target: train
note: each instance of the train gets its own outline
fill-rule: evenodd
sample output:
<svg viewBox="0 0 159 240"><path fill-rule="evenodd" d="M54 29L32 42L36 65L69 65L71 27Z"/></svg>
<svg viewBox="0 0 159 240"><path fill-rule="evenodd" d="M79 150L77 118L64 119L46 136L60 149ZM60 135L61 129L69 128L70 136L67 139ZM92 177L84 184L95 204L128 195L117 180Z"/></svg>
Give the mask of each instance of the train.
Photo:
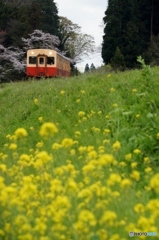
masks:
<svg viewBox="0 0 159 240"><path fill-rule="evenodd" d="M27 51L26 76L29 77L36 77L34 78L44 77L48 78L53 77L70 77L71 61L72 60L70 60L58 52L54 50L50 49L31 49Z"/></svg>

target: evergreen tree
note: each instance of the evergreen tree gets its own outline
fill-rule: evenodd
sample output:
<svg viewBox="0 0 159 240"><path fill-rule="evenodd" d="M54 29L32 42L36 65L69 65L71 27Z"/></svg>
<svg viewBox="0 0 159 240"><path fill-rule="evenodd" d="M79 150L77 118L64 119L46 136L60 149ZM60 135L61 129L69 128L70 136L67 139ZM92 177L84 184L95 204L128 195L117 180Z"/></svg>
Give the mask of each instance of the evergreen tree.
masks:
<svg viewBox="0 0 159 240"><path fill-rule="evenodd" d="M148 47L151 41L153 35L156 35L159 31L159 17L158 13L159 5L159 1L155 0L144 0L140 1L136 0L109 0L107 9L105 12L105 16L103 19L105 24L103 40L102 49L102 56L103 60L106 64L111 62L110 61L114 55L117 46L120 48L124 56L126 67L130 68L135 67L136 63L136 57L144 53L144 52Z"/></svg>
<svg viewBox="0 0 159 240"><path fill-rule="evenodd" d="M113 56L117 45L120 44L121 38L121 23L120 4L120 0L109 0L108 3L108 7L106 11L105 12L105 17L103 18L105 26L104 31L103 41L102 48L102 57L104 61L106 64L110 62L110 60Z"/></svg>
<svg viewBox="0 0 159 240"><path fill-rule="evenodd" d="M124 56L125 61L126 65L126 67L131 68L135 67L136 65L136 57L142 54L144 50L144 41L140 36L139 30L138 26L133 23L134 22L130 22L132 21L128 22L126 27L124 31L123 30L122 41L121 49Z"/></svg>
<svg viewBox="0 0 159 240"><path fill-rule="evenodd" d="M147 52L145 53L144 58L148 61L146 62L151 63L151 65L155 65L159 66L159 33L157 36L153 36L152 38L150 47L149 47Z"/></svg>
<svg viewBox="0 0 159 240"><path fill-rule="evenodd" d="M7 34L4 44L7 47L12 46L22 47L22 43L21 39L22 37L26 38L28 34L33 32L35 29L39 29L45 32L45 33L49 33L58 36L60 35L59 30L59 22L58 11L55 3L51 0L30 0L26 1L18 0L11 1L13 0L4 1L6 0L0 0L0 30L5 30Z"/></svg>
<svg viewBox="0 0 159 240"><path fill-rule="evenodd" d="M29 14L29 20L28 18L30 28L30 32L32 32L36 29L41 29L42 17L41 10L42 12L41 7L39 1L35 0L33 0L30 6L29 7L28 14L29 12L28 16Z"/></svg>
<svg viewBox="0 0 159 240"><path fill-rule="evenodd" d="M95 67L93 63L92 63L90 67L90 71L96 70L95 69Z"/></svg>
<svg viewBox="0 0 159 240"><path fill-rule="evenodd" d="M41 8L41 26L42 27L38 28L46 33L49 33L54 35L59 36L59 23L58 10L56 5L54 1L55 0L34 0L37 1Z"/></svg>
<svg viewBox="0 0 159 240"><path fill-rule="evenodd" d="M111 65L112 67L115 71L120 70L124 70L125 66L125 64L124 57L119 48L120 47L116 47L116 50L114 55L112 59L111 60Z"/></svg>
<svg viewBox="0 0 159 240"><path fill-rule="evenodd" d="M85 66L85 72L89 72L90 68L89 70L89 65L88 62Z"/></svg>

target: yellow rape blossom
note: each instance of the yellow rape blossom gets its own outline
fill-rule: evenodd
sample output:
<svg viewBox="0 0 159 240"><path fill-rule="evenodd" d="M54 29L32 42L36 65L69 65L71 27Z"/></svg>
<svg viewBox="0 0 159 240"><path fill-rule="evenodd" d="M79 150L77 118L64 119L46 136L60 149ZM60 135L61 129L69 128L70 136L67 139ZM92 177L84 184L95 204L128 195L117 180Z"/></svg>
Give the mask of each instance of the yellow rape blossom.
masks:
<svg viewBox="0 0 159 240"><path fill-rule="evenodd" d="M43 122L43 117L40 117L38 118L39 122Z"/></svg>
<svg viewBox="0 0 159 240"><path fill-rule="evenodd" d="M94 164L90 164L90 163L86 165L82 168L82 170L84 175L86 175L90 172L91 172L95 169L95 165Z"/></svg>
<svg viewBox="0 0 159 240"><path fill-rule="evenodd" d="M36 97L34 100L34 104L37 105L39 104L38 99Z"/></svg>
<svg viewBox="0 0 159 240"><path fill-rule="evenodd" d="M88 152L88 157L91 159L96 159L97 157L97 152L94 150Z"/></svg>
<svg viewBox="0 0 159 240"><path fill-rule="evenodd" d="M111 92L115 92L116 90L116 89L112 87L110 90Z"/></svg>
<svg viewBox="0 0 159 240"><path fill-rule="evenodd" d="M39 148L43 147L44 143L41 141L37 143L36 146L38 148Z"/></svg>
<svg viewBox="0 0 159 240"><path fill-rule="evenodd" d="M28 135L27 131L23 128L19 128L14 132L16 133L14 133L17 138L22 138L27 136Z"/></svg>
<svg viewBox="0 0 159 240"><path fill-rule="evenodd" d="M84 117L85 116L85 112L83 111L79 111L78 114L79 117Z"/></svg>
<svg viewBox="0 0 159 240"><path fill-rule="evenodd" d="M11 150L13 150L17 149L17 144L13 143L12 142L9 146L10 151Z"/></svg>
<svg viewBox="0 0 159 240"><path fill-rule="evenodd" d="M111 173L107 181L108 185L110 185L110 186L115 184L116 183L120 183L121 181L121 176L120 175L116 173L112 173L112 175Z"/></svg>
<svg viewBox="0 0 159 240"><path fill-rule="evenodd" d="M103 156L102 154L98 161L98 164L102 166L105 166L110 164L114 164L115 165L116 164L116 160L114 159L113 155L109 154L104 154Z"/></svg>
<svg viewBox="0 0 159 240"><path fill-rule="evenodd" d="M141 150L139 149L134 149L133 153L136 154L140 154L141 152Z"/></svg>
<svg viewBox="0 0 159 240"><path fill-rule="evenodd" d="M130 175L131 178L137 181L141 180L140 179L140 172L139 172L135 170L134 169Z"/></svg>
<svg viewBox="0 0 159 240"><path fill-rule="evenodd" d="M149 157L144 157L144 163L149 163L150 161Z"/></svg>
<svg viewBox="0 0 159 240"><path fill-rule="evenodd" d="M150 228L153 223L153 219L151 218L147 218L143 216L140 216L138 220L137 225L139 228L140 229L143 231L147 231L147 229L151 229Z"/></svg>
<svg viewBox="0 0 159 240"><path fill-rule="evenodd" d="M42 160L43 163L46 163L50 161L51 159L52 161L52 157L45 151L40 151L42 152L38 152L36 155L36 159L38 160Z"/></svg>
<svg viewBox="0 0 159 240"><path fill-rule="evenodd" d="M83 153L87 151L87 147L85 146L80 146L78 149L79 153Z"/></svg>
<svg viewBox="0 0 159 240"><path fill-rule="evenodd" d="M147 173L148 173L152 172L152 168L151 167L147 167L147 169L146 167L144 171Z"/></svg>
<svg viewBox="0 0 159 240"><path fill-rule="evenodd" d="M81 135L80 131L75 131L75 137L80 137Z"/></svg>
<svg viewBox="0 0 159 240"><path fill-rule="evenodd" d="M120 236L119 234L113 234L110 238L109 240L123 240Z"/></svg>
<svg viewBox="0 0 159 240"><path fill-rule="evenodd" d="M123 161L118 164L122 167L124 167L128 165Z"/></svg>
<svg viewBox="0 0 159 240"><path fill-rule="evenodd" d="M114 225L114 221L118 218L117 217L116 213L110 210L106 210L108 211L105 211L103 215L99 221L99 224L101 225L105 224L103 225L112 226Z"/></svg>
<svg viewBox="0 0 159 240"><path fill-rule="evenodd" d="M136 91L138 90L134 88L133 90L132 88L132 93L138 92Z"/></svg>
<svg viewBox="0 0 159 240"><path fill-rule="evenodd" d="M100 239L104 240L108 240L108 234L106 230L101 228L101 230L100 228L97 232L97 236L98 235Z"/></svg>
<svg viewBox="0 0 159 240"><path fill-rule="evenodd" d="M134 206L134 211L137 213L143 213L145 210L145 206L141 203L139 203Z"/></svg>
<svg viewBox="0 0 159 240"><path fill-rule="evenodd" d="M19 161L23 161L28 162L30 161L30 156L27 154L22 154L19 159L21 160Z"/></svg>
<svg viewBox="0 0 159 240"><path fill-rule="evenodd" d="M4 164L0 164L0 169L2 172L6 172L7 168L8 167Z"/></svg>
<svg viewBox="0 0 159 240"><path fill-rule="evenodd" d="M0 236L5 236L5 232L1 229L0 230Z"/></svg>
<svg viewBox="0 0 159 240"><path fill-rule="evenodd" d="M91 211L87 210L83 209L85 210L81 210L81 212L80 212L78 217L78 221L84 222L91 226L95 226L97 222L97 221L94 215Z"/></svg>
<svg viewBox="0 0 159 240"><path fill-rule="evenodd" d="M110 129L104 129L103 134L105 135L111 132Z"/></svg>
<svg viewBox="0 0 159 240"><path fill-rule="evenodd" d="M62 89L60 92L61 95L64 95L65 93L64 89L63 91Z"/></svg>
<svg viewBox="0 0 159 240"><path fill-rule="evenodd" d="M51 146L53 147L51 148L56 150L61 148L62 147L61 144L57 143L55 143Z"/></svg>
<svg viewBox="0 0 159 240"><path fill-rule="evenodd" d="M136 168L138 164L137 162L132 162L131 164L131 168Z"/></svg>
<svg viewBox="0 0 159 240"><path fill-rule="evenodd" d="M108 139L104 139L103 142L103 144L109 144L110 142L110 140Z"/></svg>
<svg viewBox="0 0 159 240"><path fill-rule="evenodd" d="M114 151L115 149L115 151L120 149L121 147L121 145L119 141L115 141L117 142L113 143L112 147Z"/></svg>
<svg viewBox="0 0 159 240"><path fill-rule="evenodd" d="M73 156L77 153L76 152L75 149L71 149L70 151L70 155Z"/></svg>
<svg viewBox="0 0 159 240"><path fill-rule="evenodd" d="M84 90L79 91L83 94L87 93L84 91L86 90Z"/></svg>
<svg viewBox="0 0 159 240"><path fill-rule="evenodd" d="M100 129L95 127L93 127L90 129L94 132L100 132Z"/></svg>
<svg viewBox="0 0 159 240"><path fill-rule="evenodd" d="M62 147L66 148L71 147L74 143L74 141L70 138L65 138L62 140L62 144L61 142Z"/></svg>
<svg viewBox="0 0 159 240"><path fill-rule="evenodd" d="M128 187L132 185L132 183L130 179L126 178L124 179L120 182L120 184L121 188L125 189L125 187Z"/></svg>
<svg viewBox="0 0 159 240"><path fill-rule="evenodd" d="M51 122L47 122L43 124L42 125L40 128L39 134L44 137L53 136L56 132L57 134L58 130L55 124Z"/></svg>
<svg viewBox="0 0 159 240"><path fill-rule="evenodd" d="M156 139L159 140L159 133L156 134Z"/></svg>
<svg viewBox="0 0 159 240"><path fill-rule="evenodd" d="M147 203L146 208L147 209L151 212L152 215L152 213L156 214L156 212L159 212L159 199L152 199Z"/></svg>
<svg viewBox="0 0 159 240"><path fill-rule="evenodd" d="M131 161L132 155L131 153L125 155L125 160L129 161L130 159Z"/></svg>
<svg viewBox="0 0 159 240"><path fill-rule="evenodd" d="M155 174L150 180L150 183L149 184L151 188L152 189L156 192L159 192L159 173Z"/></svg>

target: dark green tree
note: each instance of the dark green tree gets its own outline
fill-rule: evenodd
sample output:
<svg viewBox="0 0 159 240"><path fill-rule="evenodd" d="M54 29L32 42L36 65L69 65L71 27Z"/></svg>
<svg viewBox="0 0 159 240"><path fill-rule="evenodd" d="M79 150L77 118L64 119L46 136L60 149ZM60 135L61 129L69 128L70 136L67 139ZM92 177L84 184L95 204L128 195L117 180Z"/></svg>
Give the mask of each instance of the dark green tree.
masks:
<svg viewBox="0 0 159 240"><path fill-rule="evenodd" d="M30 6L29 7L28 14L29 12L29 20L28 18L30 28L30 30L31 28L30 33L34 31L36 29L41 29L42 17L41 10L42 12L41 7L39 1L35 0L33 0Z"/></svg>
<svg viewBox="0 0 159 240"><path fill-rule="evenodd" d="M151 43L153 35L157 35L159 32L159 16L158 12L159 6L159 0L141 0L143 1L135 0L109 0L107 9L105 12L105 16L103 19L105 24L103 40L102 49L102 57L105 64L110 63L110 61L114 55L117 45L122 52L124 56L125 62L126 67L131 68L136 66L136 57L144 53L147 49Z"/></svg>
<svg viewBox="0 0 159 240"><path fill-rule="evenodd" d="M59 22L58 11L55 2L52 0L30 0L26 1L18 0L0 0L0 30L4 30L7 34L4 44L7 47L11 45L21 47L22 43L21 38L26 36L31 33L36 29L42 30L43 32L48 33L59 36L60 35L59 30Z"/></svg>
<svg viewBox="0 0 159 240"><path fill-rule="evenodd" d="M151 44L148 49L144 56L144 58L148 61L146 62L151 63L152 66L156 65L159 66L159 34L156 36L152 36Z"/></svg>
<svg viewBox="0 0 159 240"><path fill-rule="evenodd" d="M124 70L125 66L125 64L124 57L119 48L120 47L116 47L116 50L114 55L111 60L111 64L112 68L116 71L120 70Z"/></svg>
<svg viewBox="0 0 159 240"><path fill-rule="evenodd" d="M125 30L123 31L122 40L121 50L124 56L125 61L127 69L128 68L132 68L136 66L136 57L142 54L144 50L145 41L141 38L138 26L132 22L130 21L129 21L126 26Z"/></svg>
<svg viewBox="0 0 159 240"><path fill-rule="evenodd" d="M90 71L94 71L96 69L93 63L92 63L90 67Z"/></svg>
<svg viewBox="0 0 159 240"><path fill-rule="evenodd" d="M55 0L33 0L36 2L40 5L41 11L41 25L39 29L47 33L48 33L59 36L59 23L58 10L56 5L54 1Z"/></svg>
<svg viewBox="0 0 159 240"><path fill-rule="evenodd" d="M85 66L85 72L89 72L90 68L89 69L89 65L88 62Z"/></svg>
<svg viewBox="0 0 159 240"><path fill-rule="evenodd" d="M109 0L108 3L108 7L106 11L105 12L105 17L103 18L105 26L104 28L104 32L102 48L102 57L104 61L106 64L110 62L110 60L113 56L117 45L120 44L121 38L121 31L122 31L120 7L120 0Z"/></svg>

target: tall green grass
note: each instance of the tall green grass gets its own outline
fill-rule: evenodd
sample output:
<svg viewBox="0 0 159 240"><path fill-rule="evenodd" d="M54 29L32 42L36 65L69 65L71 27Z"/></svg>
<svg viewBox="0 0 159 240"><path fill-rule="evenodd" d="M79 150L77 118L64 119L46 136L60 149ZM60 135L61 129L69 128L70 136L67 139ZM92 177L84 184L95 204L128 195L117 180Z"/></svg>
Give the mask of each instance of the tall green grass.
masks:
<svg viewBox="0 0 159 240"><path fill-rule="evenodd" d="M0 192L0 239L10 240L33 240L72 239L87 240L108 239L112 240L127 239L130 231L143 232L155 232L159 235L158 229L159 223L159 142L159 99L158 95L159 83L158 79L159 73L158 68L152 68L148 79L141 70L137 70L115 73L98 72L67 79L51 79L31 80L23 82L4 84L0 86ZM143 235L140 239L146 239Z"/></svg>

